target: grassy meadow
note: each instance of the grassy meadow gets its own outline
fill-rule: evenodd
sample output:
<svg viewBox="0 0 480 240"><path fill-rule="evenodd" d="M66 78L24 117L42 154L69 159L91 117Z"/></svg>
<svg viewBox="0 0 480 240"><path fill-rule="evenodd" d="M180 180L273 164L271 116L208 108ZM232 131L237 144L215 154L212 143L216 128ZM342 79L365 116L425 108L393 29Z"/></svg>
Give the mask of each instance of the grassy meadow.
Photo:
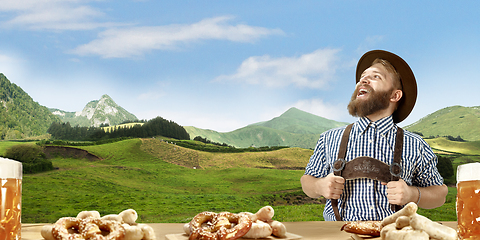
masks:
<svg viewBox="0 0 480 240"><path fill-rule="evenodd" d="M71 159L57 158L52 161L57 170L37 174L25 175L23 180L22 221L26 223L52 222L63 216L74 216L79 212L85 210L96 210L103 214L118 213L124 209L133 208L139 213L139 222L186 222L201 211L229 211L233 212L248 211L254 212L263 206L277 202L286 204L284 197L290 194L297 195L301 193L300 179L303 170L285 170L271 169L266 165L262 168L209 168L195 169L169 163L143 150L141 139L132 139L114 143L95 146L82 147L103 158L101 161L90 161L83 159ZM286 206L277 208L276 219L285 221L310 220L320 220L322 205L316 204L303 210L290 209ZM173 155L183 154L188 155L189 150L164 142L158 142L159 147ZM317 208L317 219L305 219L300 211L312 211ZM237 153L222 157L227 160L242 162L242 157L237 157ZM208 156L204 158L208 161Z"/></svg>
<svg viewBox="0 0 480 240"><path fill-rule="evenodd" d="M318 200L309 199L302 191L299 180L313 150L298 148L287 148L269 152L223 153L209 153L188 149L157 139L130 139L108 144L81 147L102 158L102 160L94 161L58 157L51 160L56 170L37 174L25 174L23 180L22 223L51 223L64 216L75 216L79 212L85 210L97 210L103 215L117 213L129 208L135 209L139 215L139 222L187 222L200 211L224 211L237 212L246 211L255 212L266 204L275 208L275 219L281 221L323 221L322 213L324 205ZM455 206L456 190L455 186L450 186L446 204L439 208L431 210L419 210L419 213L437 221L456 221ZM454 164L480 160L480 156L448 152L455 156ZM449 141L436 145L435 151L446 151L451 148ZM0 154L13 142L0 142Z"/></svg>

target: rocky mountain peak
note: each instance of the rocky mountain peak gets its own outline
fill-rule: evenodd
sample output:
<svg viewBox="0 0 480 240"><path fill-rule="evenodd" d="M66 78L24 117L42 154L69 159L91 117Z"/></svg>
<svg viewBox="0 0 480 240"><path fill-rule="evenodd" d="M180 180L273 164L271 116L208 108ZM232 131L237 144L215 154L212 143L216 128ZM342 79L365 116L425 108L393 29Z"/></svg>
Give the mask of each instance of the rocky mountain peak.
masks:
<svg viewBox="0 0 480 240"><path fill-rule="evenodd" d="M79 111L72 113L65 112L57 109L51 109L52 113L58 116L65 122L69 122L73 126L79 125L80 126L93 126L97 127L101 125L116 125L126 121L133 121L137 120L136 116L130 113L115 103L115 102L111 97L105 94L98 100L89 101L85 106L82 111Z"/></svg>

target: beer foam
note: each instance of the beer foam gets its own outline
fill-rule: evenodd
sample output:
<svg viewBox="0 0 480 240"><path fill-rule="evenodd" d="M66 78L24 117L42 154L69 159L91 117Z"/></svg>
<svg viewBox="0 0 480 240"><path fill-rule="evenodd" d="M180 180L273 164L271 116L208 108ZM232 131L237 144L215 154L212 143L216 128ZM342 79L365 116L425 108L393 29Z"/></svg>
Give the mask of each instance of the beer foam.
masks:
<svg viewBox="0 0 480 240"><path fill-rule="evenodd" d="M22 163L20 162L5 158L0 157L0 178L11 178L22 179Z"/></svg>
<svg viewBox="0 0 480 240"><path fill-rule="evenodd" d="M457 183L463 181L465 181L480 180L480 163L476 162L478 163L471 163L457 166Z"/></svg>

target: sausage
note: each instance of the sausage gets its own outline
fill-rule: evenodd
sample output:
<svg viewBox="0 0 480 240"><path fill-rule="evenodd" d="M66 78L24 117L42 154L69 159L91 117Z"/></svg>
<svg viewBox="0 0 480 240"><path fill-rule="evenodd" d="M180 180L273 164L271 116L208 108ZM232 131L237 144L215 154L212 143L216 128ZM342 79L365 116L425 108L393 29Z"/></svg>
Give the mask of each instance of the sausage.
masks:
<svg viewBox="0 0 480 240"><path fill-rule="evenodd" d="M440 224L436 222L434 222L427 218L418 214L416 214L410 217L410 225L416 230L422 230L424 231L432 238L440 240L455 240L458 238L457 233L457 231L452 228Z"/></svg>
<svg viewBox="0 0 480 240"><path fill-rule="evenodd" d="M398 217L403 216L411 216L415 214L418 208L418 207L415 203L411 202L405 206L405 207L391 215L387 217L382 221L381 226L383 227L395 222Z"/></svg>

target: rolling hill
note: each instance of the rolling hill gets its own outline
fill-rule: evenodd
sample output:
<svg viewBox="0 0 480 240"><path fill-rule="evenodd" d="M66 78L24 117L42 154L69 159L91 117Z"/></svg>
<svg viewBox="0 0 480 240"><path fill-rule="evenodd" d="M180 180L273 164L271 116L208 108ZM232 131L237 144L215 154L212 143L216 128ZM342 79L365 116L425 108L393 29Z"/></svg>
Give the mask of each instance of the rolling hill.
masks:
<svg viewBox="0 0 480 240"><path fill-rule="evenodd" d="M268 121L256 123L227 133L222 133L211 130L201 129L190 126L184 127L190 135L191 140L198 135L214 142L223 143L233 146L243 148L253 146L285 146L307 148L314 148L320 134L329 129L347 125L348 123L339 122L314 115L300 110L296 108L291 108L281 115Z"/></svg>
<svg viewBox="0 0 480 240"><path fill-rule="evenodd" d="M0 72L0 139L2 140L28 138L45 134L52 122L61 120L54 115L45 107L36 102L21 88L15 84L10 82L4 74Z"/></svg>
<svg viewBox="0 0 480 240"><path fill-rule="evenodd" d="M102 160L94 160L58 157L52 159L56 170L35 174L24 174L24 185L22 199L22 223L54 223L59 217L74 216L82 210L97 210L103 215L116 213L129 208L135 209L139 214L139 222L145 223L160 222L187 222L200 211L254 212L266 205L275 207L275 219L281 221L322 221L321 211L324 205L305 196L299 180L304 172L304 168L312 151L307 149L291 148L268 152L248 153L209 153L188 149L156 139L140 139L136 138L107 144L78 147L99 156ZM455 188L451 187L446 206L433 210L422 210L421 214L437 221L452 221L456 220L455 209Z"/></svg>
<svg viewBox="0 0 480 240"><path fill-rule="evenodd" d="M471 107L455 106L444 108L430 114L411 125L405 127L408 131L421 133L425 137L450 136L456 137L459 136L463 139L469 141L476 141L480 140L480 106Z"/></svg>

